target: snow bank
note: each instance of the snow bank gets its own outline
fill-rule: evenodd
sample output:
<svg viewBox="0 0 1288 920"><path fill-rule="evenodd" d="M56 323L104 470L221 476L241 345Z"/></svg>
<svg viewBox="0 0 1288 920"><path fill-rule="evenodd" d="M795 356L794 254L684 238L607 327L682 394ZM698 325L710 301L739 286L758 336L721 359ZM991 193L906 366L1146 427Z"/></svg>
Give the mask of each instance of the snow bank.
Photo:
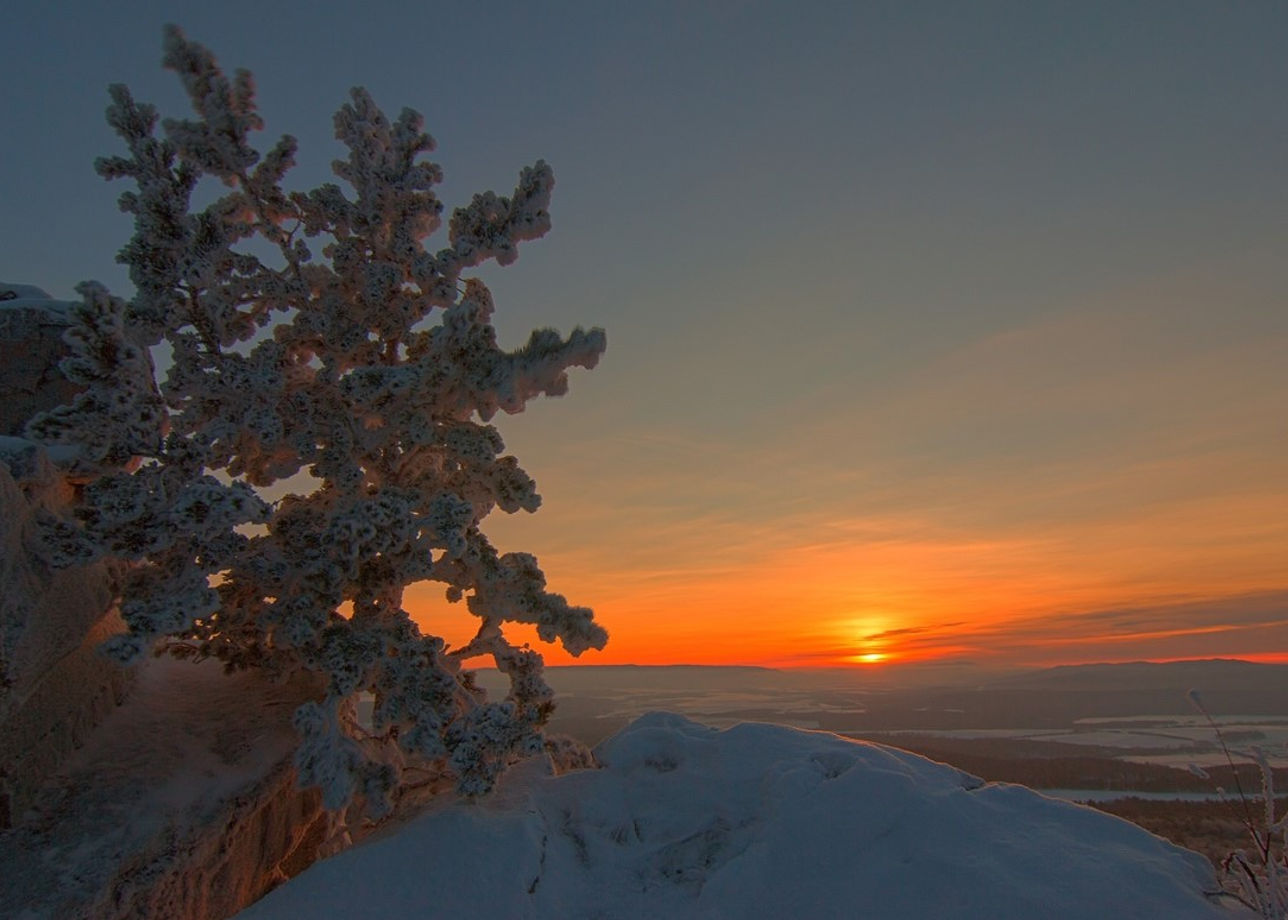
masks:
<svg viewBox="0 0 1288 920"><path fill-rule="evenodd" d="M494 795L478 803L449 803L312 868L240 914L241 920L434 917L595 918L932 918L1170 918L1229 917L1231 911L1208 895L1218 888L1207 861L1122 820L1009 785L985 784L952 768L892 748L766 724L743 724L720 732L672 714L653 712L595 749L603 768L553 777L533 762L509 774Z"/></svg>

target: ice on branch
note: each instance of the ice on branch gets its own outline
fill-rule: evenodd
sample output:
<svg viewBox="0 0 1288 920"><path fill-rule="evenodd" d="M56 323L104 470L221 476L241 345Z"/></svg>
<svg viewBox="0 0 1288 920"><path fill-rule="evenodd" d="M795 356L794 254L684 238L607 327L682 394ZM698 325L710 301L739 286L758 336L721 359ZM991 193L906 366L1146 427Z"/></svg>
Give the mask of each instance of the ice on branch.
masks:
<svg viewBox="0 0 1288 920"><path fill-rule="evenodd" d="M532 397L566 393L570 367L593 368L607 345L602 329L536 330L524 346L509 352L497 344L491 294L480 279L462 274L489 260L508 265L524 243L547 232L553 173L543 161L523 169L510 196L482 193L451 215L446 246L431 252L424 244L441 227L440 168L423 157L435 148L414 110L389 120L364 89L355 89L335 117L335 131L349 155L333 164L339 183L300 192L282 188L297 146L288 136L261 155L251 138L262 126L249 73L226 76L209 52L173 28L166 31L164 65L178 74L193 106L192 118L163 120L122 86L112 86L108 119L126 150L96 163L101 175L134 183L119 202L134 218L135 234L120 252L137 292L126 302L96 285L83 285L65 373L85 388L74 402L32 421L29 437L74 445L99 477L88 485L75 522L50 521L47 539L63 561L110 556L129 560L121 610L130 630L110 650L126 660L152 647L283 675L304 671L316 676L317 699L298 710L299 770L334 809L359 800L374 814L387 810L409 760L451 774L465 793L482 793L515 758L539 750L552 701L537 652L510 643L506 624L526 623L573 654L602 647L607 636L588 610L548 591L534 556L496 551L480 528L490 511L535 511L541 502L535 486L488 422L497 412L518 413ZM406 586L434 580L480 620L475 638L459 650L421 632L401 604ZM464 664L485 655L512 681L505 700L486 700ZM259 490L303 471L310 490L269 502ZM191 200L203 178L222 183L220 196L198 211ZM362 691L374 695L372 725L358 726L352 701ZM165 341L172 359L158 384L149 350Z"/></svg>

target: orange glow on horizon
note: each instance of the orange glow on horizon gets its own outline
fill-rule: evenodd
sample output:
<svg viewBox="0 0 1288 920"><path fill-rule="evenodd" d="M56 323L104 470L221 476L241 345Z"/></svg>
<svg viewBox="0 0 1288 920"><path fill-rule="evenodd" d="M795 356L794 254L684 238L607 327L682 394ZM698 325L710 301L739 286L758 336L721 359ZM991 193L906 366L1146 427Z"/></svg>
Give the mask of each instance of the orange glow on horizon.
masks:
<svg viewBox="0 0 1288 920"><path fill-rule="evenodd" d="M611 636L605 649L574 657L537 639L535 627L507 624L506 635L517 644L528 643L552 665L750 665L782 668L867 667L969 661L991 666L1224 657L1288 663L1288 602L1278 557L1252 552L1235 540L1217 550L1199 540L1166 546L1165 531L1197 532L1193 521L1182 527L1169 515L1150 528L1046 537L971 539L916 521L809 523L782 531L728 528L706 553L683 543L683 534L654 556L614 558L611 547L563 545L562 552L546 552L539 557L551 589L591 608ZM442 586L432 583L410 587L404 603L422 628L458 647L468 641L479 624L462 603L447 604ZM514 543L540 549L541 540L516 529Z"/></svg>

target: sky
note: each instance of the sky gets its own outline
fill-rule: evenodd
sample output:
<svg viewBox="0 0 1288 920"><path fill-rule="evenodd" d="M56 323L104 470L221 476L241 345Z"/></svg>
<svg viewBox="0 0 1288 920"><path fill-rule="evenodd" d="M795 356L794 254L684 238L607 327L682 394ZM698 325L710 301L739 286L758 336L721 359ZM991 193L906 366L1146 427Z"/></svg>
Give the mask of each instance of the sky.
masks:
<svg viewBox="0 0 1288 920"><path fill-rule="evenodd" d="M497 426L545 498L537 515L491 516L484 528L500 547L536 553L554 590L594 609L612 639L584 663L735 663L793 667L938 662L1029 665L1224 655L1288 661L1288 4L1274 2L422 3L158 3L25 3L8 12L0 75L5 168L0 171L0 279L40 285L60 298L91 277L128 294L128 278L112 257L132 231L91 161L118 148L102 116L113 81L175 116L186 112L175 77L159 68L162 24L174 21L225 65L255 72L266 147L283 132L301 139L294 188L330 180L331 116L352 85L365 85L391 114L408 105L426 114L449 208L488 188L507 193L521 167L543 157L555 170L554 229L508 268L486 270L503 342L519 345L533 327L604 326L610 347L596 370L576 373L568 397L538 402ZM426 629L462 642L467 618L426 585L409 591L407 605Z"/></svg>

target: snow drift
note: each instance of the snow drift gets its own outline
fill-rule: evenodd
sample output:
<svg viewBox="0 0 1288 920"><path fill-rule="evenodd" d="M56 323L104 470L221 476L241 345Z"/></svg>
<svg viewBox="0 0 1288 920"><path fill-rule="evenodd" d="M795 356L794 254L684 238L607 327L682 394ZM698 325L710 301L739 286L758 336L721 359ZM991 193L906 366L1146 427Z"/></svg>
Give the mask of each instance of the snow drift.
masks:
<svg viewBox="0 0 1288 920"><path fill-rule="evenodd" d="M1207 861L1115 817L1043 797L1021 786L987 784L948 766L888 747L766 724L742 724L721 732L666 712L644 716L595 749L602 768L552 776L542 763L530 762L507 775L493 795L476 803L450 802L307 871L239 915L242 920L336 917L675 918L1049 918L1200 918L1230 916Z"/></svg>

